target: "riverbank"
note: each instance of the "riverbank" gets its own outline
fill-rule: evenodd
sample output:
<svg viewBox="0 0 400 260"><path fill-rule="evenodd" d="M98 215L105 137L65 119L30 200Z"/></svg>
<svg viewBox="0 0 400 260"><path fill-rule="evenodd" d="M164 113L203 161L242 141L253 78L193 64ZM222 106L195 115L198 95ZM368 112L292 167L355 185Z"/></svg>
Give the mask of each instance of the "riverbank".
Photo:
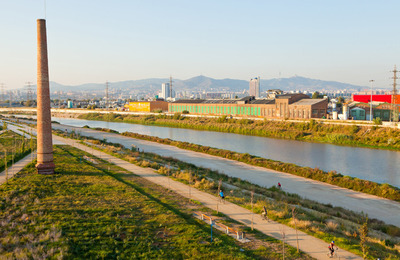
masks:
<svg viewBox="0 0 400 260"><path fill-rule="evenodd" d="M239 119L230 119L224 116L218 118L194 117L185 117L178 113L172 116L162 115L124 115L111 113L107 114L92 113L78 115L79 119L138 124L170 127L212 131L267 137L286 139L310 142L326 143L338 145L394 150L400 150L400 129L375 126L346 125L326 124L313 120L298 122L263 120Z"/></svg>
<svg viewBox="0 0 400 260"><path fill-rule="evenodd" d="M217 187L223 187L227 200L250 210L254 208L254 212L261 213L263 206L267 206L270 218L295 228L296 227L311 235L327 241L336 240L339 246L360 254L359 245L358 230L360 226L360 222L365 216L342 208L325 205L316 202L301 198L297 195L288 193L274 187L268 188L259 186L237 178L233 178L209 169L199 167L168 157L164 157L150 153L139 152L134 149L126 149L123 145L109 142L79 135L73 132L57 131L58 135L81 139L83 144L90 145L94 148L115 156L142 167L149 167L154 169L164 176L183 182L187 185L207 192L213 195L217 194ZM399 229L393 226L388 226L376 220L369 220L370 231L369 248L371 256L381 257L385 255L386 257L398 255L397 249L388 247L383 250L382 244L398 243ZM382 231L390 235L385 242L376 243L377 239L382 239ZM168 181L163 180L163 184L168 188ZM254 199L252 204L251 193L254 192ZM161 177L155 177L158 181ZM261 226L265 229L265 223ZM295 217L292 210L295 210Z"/></svg>

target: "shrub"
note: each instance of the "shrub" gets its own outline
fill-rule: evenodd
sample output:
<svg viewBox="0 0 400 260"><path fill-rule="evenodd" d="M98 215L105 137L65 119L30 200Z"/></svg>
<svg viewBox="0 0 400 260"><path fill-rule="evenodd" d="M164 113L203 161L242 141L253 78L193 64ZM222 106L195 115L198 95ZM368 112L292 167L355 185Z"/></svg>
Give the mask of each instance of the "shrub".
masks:
<svg viewBox="0 0 400 260"><path fill-rule="evenodd" d="M380 117L376 117L378 118L374 118L373 121L374 125L382 125L382 121Z"/></svg>
<svg viewBox="0 0 400 260"><path fill-rule="evenodd" d="M181 117L181 113L178 112L174 113L173 118L173 119L177 120L181 120L182 116Z"/></svg>
<svg viewBox="0 0 400 260"><path fill-rule="evenodd" d="M183 113L181 114L189 114L189 111L185 110L181 112Z"/></svg>

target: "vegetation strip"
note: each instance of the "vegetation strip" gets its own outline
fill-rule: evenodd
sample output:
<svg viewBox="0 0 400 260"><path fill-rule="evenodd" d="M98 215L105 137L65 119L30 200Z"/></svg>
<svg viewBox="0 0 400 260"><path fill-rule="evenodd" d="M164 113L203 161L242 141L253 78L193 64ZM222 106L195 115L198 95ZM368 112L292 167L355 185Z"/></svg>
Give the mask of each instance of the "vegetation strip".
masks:
<svg viewBox="0 0 400 260"><path fill-rule="evenodd" d="M378 196L396 201L400 201L400 189L388 184L380 184L370 181L342 175L334 171L326 172L317 168L304 167L289 163L285 163L278 161L263 158L244 153L239 153L221 149L185 142L176 141L169 139L165 139L157 137L128 132L124 132L122 135L139 139L165 144L175 146L179 148L195 151L242 162L252 165L258 166L292 174L316 180L361 192Z"/></svg>
<svg viewBox="0 0 400 260"><path fill-rule="evenodd" d="M105 140L99 140L89 137L82 137L72 132L68 134L58 130L59 135L66 136L83 140L85 144L92 143L94 149L99 149L112 155L143 167L149 167L156 169L159 173L209 193L215 195L220 181L229 185L225 187L226 200L251 210L251 192L254 192L253 208L255 212L261 213L263 206L267 206L269 218L292 227L296 226L302 231L326 241L335 240L340 247L357 254L362 255L361 238L366 236L364 247L368 246L368 252L371 258L388 257L400 258L400 228L390 225L386 225L382 221L371 219L367 221L365 216L339 207L334 207L309 200L301 198L297 195L285 192L275 187L267 188L263 187L207 169L199 167L171 158L166 158L155 154L139 152L134 148L128 150L119 144L109 143ZM369 233L361 232L365 223L368 223ZM296 217L292 216L294 212Z"/></svg>
<svg viewBox="0 0 400 260"><path fill-rule="evenodd" d="M172 116L162 114L144 115L131 115L92 113L78 115L81 119L129 123L162 126L212 131L277 138L333 144L340 145L396 150L400 150L400 129L378 127L377 125L369 126L326 124L312 119L308 121L297 122L274 120L229 119L226 115L217 118L199 117L186 117L177 112Z"/></svg>

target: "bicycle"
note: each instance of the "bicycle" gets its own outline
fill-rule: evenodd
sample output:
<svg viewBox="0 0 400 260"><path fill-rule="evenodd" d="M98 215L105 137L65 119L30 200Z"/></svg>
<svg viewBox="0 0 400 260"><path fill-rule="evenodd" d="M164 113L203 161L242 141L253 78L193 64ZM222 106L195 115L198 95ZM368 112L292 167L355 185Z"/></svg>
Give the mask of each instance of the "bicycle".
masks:
<svg viewBox="0 0 400 260"><path fill-rule="evenodd" d="M266 207L264 206L263 208L263 212L261 213L262 217L264 220L269 221Z"/></svg>
<svg viewBox="0 0 400 260"><path fill-rule="evenodd" d="M262 212L261 214L263 219L267 221L269 221L269 219L266 212Z"/></svg>
<svg viewBox="0 0 400 260"><path fill-rule="evenodd" d="M328 257L331 258L338 258L338 247L335 247L333 252L329 251L327 254Z"/></svg>

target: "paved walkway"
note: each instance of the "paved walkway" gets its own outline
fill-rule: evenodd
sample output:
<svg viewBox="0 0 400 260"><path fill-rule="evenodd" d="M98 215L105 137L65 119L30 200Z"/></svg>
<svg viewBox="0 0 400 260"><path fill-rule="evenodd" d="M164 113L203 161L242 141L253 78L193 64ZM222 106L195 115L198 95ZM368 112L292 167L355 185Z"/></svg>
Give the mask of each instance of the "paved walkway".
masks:
<svg viewBox="0 0 400 260"><path fill-rule="evenodd" d="M36 151L32 154L30 154L25 157L12 165L8 169L8 177L5 169L3 172L0 172L0 184L4 183L4 181L5 183L7 178L9 179L13 177L14 175L20 171L27 165L32 161L32 157L34 160L36 157Z"/></svg>
<svg viewBox="0 0 400 260"><path fill-rule="evenodd" d="M91 136L98 139L105 139L110 142L121 144L128 148L134 145L144 151L175 158L181 161L191 163L197 166L216 170L229 176L236 177L266 187L270 187L280 182L284 190L318 202L338 206L358 212L364 212L371 218L379 219L387 223L400 227L400 203L394 201L363 193L320 182L286 173L276 171L261 167L254 166L228 159L182 149L176 147L143 140L136 139L111 133L102 132L90 129L69 126L65 125L53 124L53 128L63 130L74 131L84 136Z"/></svg>
<svg viewBox="0 0 400 260"><path fill-rule="evenodd" d="M268 222L262 219L261 215L257 214L252 214L250 211L230 202L226 202L223 204L219 203L217 197L198 190L192 187L190 188L186 185L168 178L156 173L153 169L140 167L105 153L92 149L80 144L74 140L62 138L54 135L53 138L69 145L76 147L102 159L119 166L156 184L172 190L185 197L199 201L205 206L213 210L217 209L222 213L233 219L246 225L251 227L252 217L254 228L268 235L277 239L282 240L282 230L285 234L285 242L293 247L297 246L295 230L286 226L273 221ZM327 250L328 243L299 231L298 230L299 247L302 251L317 259L329 259L327 256L328 248ZM346 251L339 249L339 255L341 259L362 259L362 258Z"/></svg>

